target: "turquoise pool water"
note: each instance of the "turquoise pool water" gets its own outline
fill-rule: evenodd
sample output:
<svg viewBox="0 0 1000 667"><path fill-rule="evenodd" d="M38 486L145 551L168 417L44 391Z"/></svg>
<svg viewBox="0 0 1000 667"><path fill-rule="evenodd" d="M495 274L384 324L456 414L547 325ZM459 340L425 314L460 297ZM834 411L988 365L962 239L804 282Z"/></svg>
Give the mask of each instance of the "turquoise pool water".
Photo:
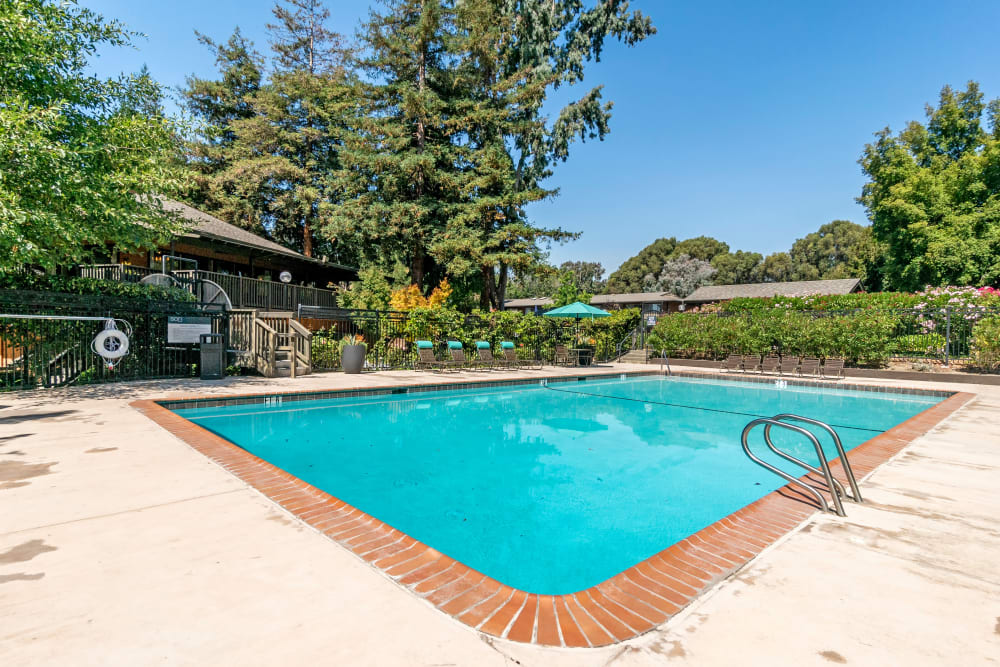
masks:
<svg viewBox="0 0 1000 667"><path fill-rule="evenodd" d="M932 397L793 387L655 376L551 383L548 387L529 385L285 403L279 406L235 406L182 410L176 412L268 461L473 568L511 586L536 593L559 594L574 592L605 580L783 485L782 480L745 458L739 440L742 429L752 418L790 412L833 423L848 450L942 400ZM804 438L781 434L774 438L808 461L816 458ZM831 459L837 455L831 442L818 431ZM764 448L760 429L755 434L756 452Z"/></svg>

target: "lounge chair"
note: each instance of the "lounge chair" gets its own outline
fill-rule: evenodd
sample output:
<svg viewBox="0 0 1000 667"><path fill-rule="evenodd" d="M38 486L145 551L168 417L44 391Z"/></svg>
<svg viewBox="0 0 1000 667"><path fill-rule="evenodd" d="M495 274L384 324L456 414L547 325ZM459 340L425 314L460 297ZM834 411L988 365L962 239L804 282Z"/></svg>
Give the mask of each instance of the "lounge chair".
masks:
<svg viewBox="0 0 1000 667"><path fill-rule="evenodd" d="M433 349L433 342L418 340L416 343L418 358L414 366L416 370L445 370L456 367L452 361L436 359Z"/></svg>
<svg viewBox="0 0 1000 667"><path fill-rule="evenodd" d="M569 366L575 364L575 361L567 348L563 345L556 345L555 347L554 362L553 360L554 365L564 365Z"/></svg>
<svg viewBox="0 0 1000 667"><path fill-rule="evenodd" d="M743 371L749 373L753 372L755 373L761 371L761 366L762 360L761 355L757 354L758 355L744 355L743 362Z"/></svg>
<svg viewBox="0 0 1000 667"><path fill-rule="evenodd" d="M823 378L828 379L844 379L844 370L845 360L842 358L836 358L832 359L828 358L824 362L821 372Z"/></svg>
<svg viewBox="0 0 1000 667"><path fill-rule="evenodd" d="M539 369L543 366L541 360L536 359L532 360L518 358L514 343L509 341L501 341L501 348L505 361L512 367L522 367L529 368L537 366Z"/></svg>
<svg viewBox="0 0 1000 667"><path fill-rule="evenodd" d="M729 354L725 360L722 363L720 367L720 372L726 372L745 371L744 356L740 354Z"/></svg>
<svg viewBox="0 0 1000 667"><path fill-rule="evenodd" d="M799 376L806 377L818 377L820 372L820 361L818 358L810 357L806 357L801 360L797 373Z"/></svg>
<svg viewBox="0 0 1000 667"><path fill-rule="evenodd" d="M458 341L447 341L448 349L451 356L451 361L456 367L463 368L468 368L471 370L478 368L484 368L483 363L477 360L468 359L465 355L464 349L462 343Z"/></svg>
<svg viewBox="0 0 1000 667"><path fill-rule="evenodd" d="M778 375L792 375L796 373L799 367L801 359L797 356L782 356L778 369Z"/></svg>
<svg viewBox="0 0 1000 667"><path fill-rule="evenodd" d="M489 342L483 341L477 341L475 345L480 363L485 367L490 369L499 368L507 368L511 365L504 359L496 359L493 355Z"/></svg>
<svg viewBox="0 0 1000 667"><path fill-rule="evenodd" d="M770 354L766 356L757 367L761 374L776 374L780 366L781 360L777 355Z"/></svg>

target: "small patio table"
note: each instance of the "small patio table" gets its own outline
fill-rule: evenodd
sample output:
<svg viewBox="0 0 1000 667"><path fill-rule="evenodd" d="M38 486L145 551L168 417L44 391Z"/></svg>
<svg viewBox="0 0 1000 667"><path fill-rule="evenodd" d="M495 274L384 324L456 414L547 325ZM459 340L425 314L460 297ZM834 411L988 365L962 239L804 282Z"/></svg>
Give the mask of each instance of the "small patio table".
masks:
<svg viewBox="0 0 1000 667"><path fill-rule="evenodd" d="M589 366L592 360L593 350L589 348L571 348L569 351L572 355L575 361L575 366Z"/></svg>

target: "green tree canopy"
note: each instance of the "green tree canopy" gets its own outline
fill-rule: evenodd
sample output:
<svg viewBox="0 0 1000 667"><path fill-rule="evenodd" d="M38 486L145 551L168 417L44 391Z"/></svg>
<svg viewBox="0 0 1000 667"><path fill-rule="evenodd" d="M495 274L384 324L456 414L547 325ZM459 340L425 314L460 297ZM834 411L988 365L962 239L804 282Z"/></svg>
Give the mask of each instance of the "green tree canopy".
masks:
<svg viewBox="0 0 1000 667"><path fill-rule="evenodd" d="M862 279L866 277L867 266L873 259L873 242L870 228L845 220L835 220L821 226L819 230L795 241L790 251L792 280L821 280L858 277Z"/></svg>
<svg viewBox="0 0 1000 667"><path fill-rule="evenodd" d="M346 53L341 36L326 27L330 13L319 0L282 0L273 8L274 22L267 26L272 39L273 69L268 80L261 81L262 64L252 45L237 32L224 47L203 38L203 42L216 51L221 79L213 81L190 78L183 94L191 111L206 125L191 145L188 161L196 175L192 201L202 196L210 212L253 230L261 230L279 242L310 257L326 255L341 261L355 261L352 251L316 234L331 218L331 209L342 199L342 188L335 177L340 165L340 154L353 99L351 74L346 65Z"/></svg>
<svg viewBox="0 0 1000 667"><path fill-rule="evenodd" d="M509 272L523 270L531 264L538 244L575 237L563 230L541 228L529 219L526 205L557 194L545 186L557 163L567 160L571 144L577 140L602 139L608 134L612 104L603 102L599 85L562 107L553 120L546 115L545 102L557 87L583 83L586 62L600 60L606 39L614 38L632 46L655 32L650 20L621 0L600 0L588 9L578 0L466 0L456 4L459 39L455 41L460 85L466 100L459 122L466 161L474 177L463 189L463 207L452 218L434 253L456 273L475 266L481 278L481 307L500 307L504 299Z"/></svg>
<svg viewBox="0 0 1000 667"><path fill-rule="evenodd" d="M927 285L983 286L1000 284L1000 98L986 105L976 82L969 82L964 92L943 87L936 107L926 107L926 123L912 122L895 136L886 128L876 133L874 142L866 145L859 163L868 179L859 198L871 219L874 238L885 246L884 281L887 288L913 291Z"/></svg>
<svg viewBox="0 0 1000 667"><path fill-rule="evenodd" d="M628 259L615 271L609 276L605 290L609 293L633 293L643 291L643 284L646 276L651 274L658 275L662 270L663 265L672 255L677 246L676 237L657 239L641 250L634 256Z"/></svg>
<svg viewBox="0 0 1000 667"><path fill-rule="evenodd" d="M253 103L263 83L263 58L237 28L225 44L218 44L207 36L197 33L199 41L214 52L219 79L188 78L181 94L188 113L198 125L195 133L187 143L190 182L186 194L188 201L198 208L258 234L268 234L263 225L267 203L257 185L257 178L249 182L240 177L239 169L242 165L233 149L237 141L236 122L253 118L257 113Z"/></svg>
<svg viewBox="0 0 1000 667"><path fill-rule="evenodd" d="M151 247L165 240L178 226L152 195L173 193L178 187L176 126L164 115L157 102L163 96L159 87L146 73L106 81L87 73L88 60L101 45L128 46L135 34L74 3L41 0L4 0L0 5L0 154L0 269L34 264L46 267L82 262L107 242L128 250Z"/></svg>
<svg viewBox="0 0 1000 667"><path fill-rule="evenodd" d="M734 253L729 252L718 254L711 259L711 264L716 270L713 282L717 285L744 284L758 281L760 268L763 258L762 254L739 250Z"/></svg>
<svg viewBox="0 0 1000 667"><path fill-rule="evenodd" d="M759 282L784 282L792 280L792 260L789 252L778 252L767 256L758 269L757 278Z"/></svg>
<svg viewBox="0 0 1000 667"><path fill-rule="evenodd" d="M554 307L561 307L579 301L588 304L593 295L578 288L576 275L570 270L565 270L560 273L558 286L554 294L552 295Z"/></svg>

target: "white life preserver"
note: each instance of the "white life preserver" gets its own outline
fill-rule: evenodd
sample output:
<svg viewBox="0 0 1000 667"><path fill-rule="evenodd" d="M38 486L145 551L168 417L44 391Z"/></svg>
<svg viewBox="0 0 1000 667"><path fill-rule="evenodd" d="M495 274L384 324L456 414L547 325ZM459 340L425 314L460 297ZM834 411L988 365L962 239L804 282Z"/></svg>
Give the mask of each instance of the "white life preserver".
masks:
<svg viewBox="0 0 1000 667"><path fill-rule="evenodd" d="M92 346L96 354L97 354L107 361L111 361L119 359L127 354L129 349L129 340L126 334L116 328L106 328L97 335L93 341Z"/></svg>

